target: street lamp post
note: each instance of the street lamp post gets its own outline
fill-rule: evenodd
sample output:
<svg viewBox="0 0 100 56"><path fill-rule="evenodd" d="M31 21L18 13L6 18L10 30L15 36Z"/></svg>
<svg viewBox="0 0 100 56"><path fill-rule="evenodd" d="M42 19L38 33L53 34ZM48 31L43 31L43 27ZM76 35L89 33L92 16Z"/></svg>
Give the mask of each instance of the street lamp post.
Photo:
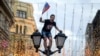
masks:
<svg viewBox="0 0 100 56"><path fill-rule="evenodd" d="M59 53L61 53L61 49L63 48L65 41L67 37L64 33L61 32L59 33L55 36L56 45L57 49L58 47Z"/></svg>
<svg viewBox="0 0 100 56"><path fill-rule="evenodd" d="M56 46L56 47L59 49L52 52L49 51L50 50L48 46L48 50L47 52L40 50L39 49L42 37L41 36L40 32L37 31L35 32L31 35L32 42L33 40L34 47L36 48L36 52L40 51L41 52L47 56L49 56L57 52L61 53L61 49L62 49L65 41L67 37L64 33L61 32L57 34L54 38L55 38Z"/></svg>
<svg viewBox="0 0 100 56"><path fill-rule="evenodd" d="M34 32L31 36L31 38L33 42L35 49L36 47L36 52L38 52L38 48L40 47L41 39L41 34L40 31L39 33L37 29L36 32Z"/></svg>

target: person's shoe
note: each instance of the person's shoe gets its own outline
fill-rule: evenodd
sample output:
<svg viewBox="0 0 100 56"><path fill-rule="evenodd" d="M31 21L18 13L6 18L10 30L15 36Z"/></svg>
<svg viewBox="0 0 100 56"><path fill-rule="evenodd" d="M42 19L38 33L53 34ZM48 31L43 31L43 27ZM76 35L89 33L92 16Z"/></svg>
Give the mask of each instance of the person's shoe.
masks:
<svg viewBox="0 0 100 56"><path fill-rule="evenodd" d="M49 50L49 53L52 54L52 52L53 51Z"/></svg>
<svg viewBox="0 0 100 56"><path fill-rule="evenodd" d="M52 52L50 49L49 52Z"/></svg>
<svg viewBox="0 0 100 56"><path fill-rule="evenodd" d="M53 54L56 52L50 50L49 52L51 56Z"/></svg>
<svg viewBox="0 0 100 56"><path fill-rule="evenodd" d="M44 53L45 55L48 51L49 50L44 50L43 54Z"/></svg>

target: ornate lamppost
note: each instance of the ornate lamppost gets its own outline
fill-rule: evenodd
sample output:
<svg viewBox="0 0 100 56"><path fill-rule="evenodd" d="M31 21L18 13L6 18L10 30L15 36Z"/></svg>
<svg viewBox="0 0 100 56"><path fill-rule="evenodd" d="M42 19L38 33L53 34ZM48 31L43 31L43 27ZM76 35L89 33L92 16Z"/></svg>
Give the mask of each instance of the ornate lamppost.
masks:
<svg viewBox="0 0 100 56"><path fill-rule="evenodd" d="M63 48L65 41L67 37L64 33L60 32L54 37L56 43L56 47L59 49L52 52L49 51L49 49L49 47L47 52L45 52L41 50L39 50L40 45L42 37L40 32L38 32L38 30L32 34L31 37L32 40L35 48L36 48L36 52L40 51L41 52L47 56L49 56L57 52L60 53L61 53L61 49Z"/></svg>

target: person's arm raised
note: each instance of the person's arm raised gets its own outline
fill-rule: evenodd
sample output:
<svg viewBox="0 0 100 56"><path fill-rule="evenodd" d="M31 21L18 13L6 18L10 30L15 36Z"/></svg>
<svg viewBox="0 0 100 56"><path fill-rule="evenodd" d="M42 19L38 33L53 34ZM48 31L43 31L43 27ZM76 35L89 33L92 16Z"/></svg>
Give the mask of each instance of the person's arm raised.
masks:
<svg viewBox="0 0 100 56"><path fill-rule="evenodd" d="M40 17L40 22L44 23L44 19L43 21L42 17Z"/></svg>

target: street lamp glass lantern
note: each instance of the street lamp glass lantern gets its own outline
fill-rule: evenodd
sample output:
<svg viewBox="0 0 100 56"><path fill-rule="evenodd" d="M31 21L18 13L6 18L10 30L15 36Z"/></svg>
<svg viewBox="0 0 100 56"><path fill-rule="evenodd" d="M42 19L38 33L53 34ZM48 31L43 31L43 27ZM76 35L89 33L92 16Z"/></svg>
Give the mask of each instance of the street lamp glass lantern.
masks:
<svg viewBox="0 0 100 56"><path fill-rule="evenodd" d="M35 48L38 49L40 47L41 39L41 33L37 31L35 32L31 35L31 38L33 42Z"/></svg>
<svg viewBox="0 0 100 56"><path fill-rule="evenodd" d="M62 49L64 45L65 39L66 41L67 36L64 35L66 34L64 34L62 32L58 33L55 37L56 45L58 49Z"/></svg>

